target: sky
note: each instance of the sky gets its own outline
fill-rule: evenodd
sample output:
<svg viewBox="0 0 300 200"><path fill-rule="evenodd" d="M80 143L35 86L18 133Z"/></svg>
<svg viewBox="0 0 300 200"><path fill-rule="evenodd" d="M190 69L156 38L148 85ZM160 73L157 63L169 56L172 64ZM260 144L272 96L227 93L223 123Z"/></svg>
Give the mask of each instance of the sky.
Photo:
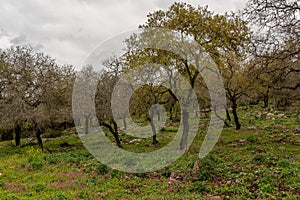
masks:
<svg viewBox="0 0 300 200"><path fill-rule="evenodd" d="M165 11L175 0L20 0L16 1L8 0L0 0L0 49L4 49L14 45L25 45L29 44L37 51L41 51L53 57L61 64L71 64L78 68L91 50L100 43L121 33L133 30L146 21L148 13L153 12L160 9ZM209 10L222 14L231 11L235 12L241 9L245 6L246 0L185 0L185 2L195 6L203 6L208 5Z"/></svg>

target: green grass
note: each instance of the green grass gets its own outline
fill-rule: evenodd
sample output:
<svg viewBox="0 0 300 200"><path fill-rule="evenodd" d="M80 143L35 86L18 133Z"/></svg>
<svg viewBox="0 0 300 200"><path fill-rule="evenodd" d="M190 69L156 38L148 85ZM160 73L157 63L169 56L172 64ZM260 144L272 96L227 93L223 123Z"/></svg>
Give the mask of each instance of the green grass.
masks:
<svg viewBox="0 0 300 200"><path fill-rule="evenodd" d="M45 151L43 152L30 139L23 139L21 144L29 144L22 147L13 147L13 141L4 141L0 143L0 199L90 199L223 199L300 199L300 193L300 135L297 131L299 127L299 111L292 109L288 111L276 111L286 115L280 119L268 120L264 117L256 117L255 108L244 107L239 111L243 128L238 131L234 130L234 124L230 127L225 127L217 144L207 157L198 160L198 155L201 143L205 136L206 126L201 126L188 152L170 166L156 172L141 174L130 174L111 169L100 163L86 150L77 136L68 132L48 134L45 143ZM151 146L151 138L131 143L132 138L122 134L121 138L126 150L138 152L146 152L161 148L171 140L178 126L169 126L158 133L159 146ZM201 119L201 124L207 124L209 119Z"/></svg>

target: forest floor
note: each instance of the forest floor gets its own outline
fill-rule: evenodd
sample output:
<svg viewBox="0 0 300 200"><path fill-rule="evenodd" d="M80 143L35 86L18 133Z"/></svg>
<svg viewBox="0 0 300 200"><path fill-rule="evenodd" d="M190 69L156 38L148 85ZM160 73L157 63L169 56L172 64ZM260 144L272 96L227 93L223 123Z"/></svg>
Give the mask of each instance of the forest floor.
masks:
<svg viewBox="0 0 300 200"><path fill-rule="evenodd" d="M161 170L155 172L139 174L126 173L111 169L97 161L84 147L79 137L75 133L75 129L69 129L62 132L47 133L43 135L45 148L44 153L40 150L33 139L22 139L23 146L15 147L12 140L0 142L0 199L50 199L54 200L73 199L184 199L300 199L300 106L287 110L280 110L270 111L257 106L243 106L239 110L242 126L241 130L236 131L233 124L229 127L225 127L218 142L209 155L202 159L198 158L199 149L204 138L208 119L201 119L199 131L188 151L179 159L171 165ZM177 129L177 125L170 125L158 134L159 144L155 147L151 145L151 139L133 140L121 134L122 141L125 149L138 152L152 151L160 148L169 142Z"/></svg>

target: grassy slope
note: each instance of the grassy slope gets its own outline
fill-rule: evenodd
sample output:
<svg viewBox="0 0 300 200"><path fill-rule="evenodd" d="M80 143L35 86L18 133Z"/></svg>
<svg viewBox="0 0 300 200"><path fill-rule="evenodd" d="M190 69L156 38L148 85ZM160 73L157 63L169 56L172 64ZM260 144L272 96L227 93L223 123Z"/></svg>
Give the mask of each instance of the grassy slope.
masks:
<svg viewBox="0 0 300 200"><path fill-rule="evenodd" d="M45 142L46 151L42 153L36 146L29 145L21 148L12 147L12 141L0 142L0 199L219 199L267 199L278 198L295 199L300 198L300 154L299 111L294 110L288 112L280 111L276 113L285 113L285 116L274 120L266 120L264 111L258 113L244 106L240 112L243 126L242 130L236 132L233 127L224 128L220 140L211 153L199 162L197 158L198 151L205 134L205 128L201 126L199 133L188 152L171 166L157 172L144 174L128 174L110 169L99 163L85 150L79 138L73 135L58 138ZM135 152L153 150L150 139L134 144L128 144L124 147ZM171 132L159 134L160 144L159 148L170 139L163 136ZM199 170L193 170L195 160L199 166ZM170 181L170 176L174 177L176 181ZM123 142L129 140L123 136ZM208 123L202 119L201 123ZM23 139L23 143L29 142Z"/></svg>

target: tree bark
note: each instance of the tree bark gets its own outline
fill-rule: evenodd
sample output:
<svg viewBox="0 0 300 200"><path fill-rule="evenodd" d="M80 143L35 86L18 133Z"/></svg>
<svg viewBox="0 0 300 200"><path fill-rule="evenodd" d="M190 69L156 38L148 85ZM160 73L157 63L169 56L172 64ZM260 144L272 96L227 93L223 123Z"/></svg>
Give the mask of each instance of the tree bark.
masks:
<svg viewBox="0 0 300 200"><path fill-rule="evenodd" d="M266 108L268 107L269 99L269 88L267 88L267 90L266 95L265 93L263 97L264 105L263 107Z"/></svg>
<svg viewBox="0 0 300 200"><path fill-rule="evenodd" d="M15 126L15 144L16 146L20 146L21 134L21 126L18 122Z"/></svg>
<svg viewBox="0 0 300 200"><path fill-rule="evenodd" d="M117 124L113 119L112 121L109 122L111 123L105 123L105 122L100 124L100 125L105 127L109 129L109 130L113 135L115 139L116 143L118 147L122 148L121 142L119 138Z"/></svg>
<svg viewBox="0 0 300 200"><path fill-rule="evenodd" d="M153 121L153 111L150 111L150 116L148 116L148 120L150 123L152 131L152 145L156 145L158 143L156 133L155 125Z"/></svg>
<svg viewBox="0 0 300 200"><path fill-rule="evenodd" d="M85 134L88 134L89 132L89 117L86 116L85 119Z"/></svg>
<svg viewBox="0 0 300 200"><path fill-rule="evenodd" d="M189 113L185 110L184 109L182 113L183 129L183 133L182 138L180 144L180 150L182 150L186 148L187 146L187 140L189 129L189 122L188 124Z"/></svg>
<svg viewBox="0 0 300 200"><path fill-rule="evenodd" d="M236 102L231 102L233 103L232 108L232 112L234 119L235 124L236 126L236 130L239 130L241 127L241 123L240 125L239 119L237 113L237 107Z"/></svg>
<svg viewBox="0 0 300 200"><path fill-rule="evenodd" d="M160 111L157 109L156 108L157 116L158 121L161 121Z"/></svg>
<svg viewBox="0 0 300 200"><path fill-rule="evenodd" d="M171 121L173 122L173 118L172 109L173 111L172 107L172 105L169 109L170 121Z"/></svg>
<svg viewBox="0 0 300 200"><path fill-rule="evenodd" d="M123 120L124 130L128 130L127 129L126 117L123 117Z"/></svg>
<svg viewBox="0 0 300 200"><path fill-rule="evenodd" d="M113 120L112 121L114 127L113 132L113 134L115 139L118 147L122 148L121 142L119 138L118 129L117 123Z"/></svg>
<svg viewBox="0 0 300 200"><path fill-rule="evenodd" d="M199 118L199 110L195 110L195 117L198 118Z"/></svg>
<svg viewBox="0 0 300 200"><path fill-rule="evenodd" d="M89 120L89 126L92 127L92 123L93 117L90 117Z"/></svg>
<svg viewBox="0 0 300 200"><path fill-rule="evenodd" d="M36 139L37 137L38 144L42 150L43 151L44 150L43 146L43 142L41 136L42 132L40 128L38 126L36 122L34 122L34 130L36 134Z"/></svg>
<svg viewBox="0 0 300 200"><path fill-rule="evenodd" d="M226 118L229 120L227 121L232 121L228 110L226 107Z"/></svg>

